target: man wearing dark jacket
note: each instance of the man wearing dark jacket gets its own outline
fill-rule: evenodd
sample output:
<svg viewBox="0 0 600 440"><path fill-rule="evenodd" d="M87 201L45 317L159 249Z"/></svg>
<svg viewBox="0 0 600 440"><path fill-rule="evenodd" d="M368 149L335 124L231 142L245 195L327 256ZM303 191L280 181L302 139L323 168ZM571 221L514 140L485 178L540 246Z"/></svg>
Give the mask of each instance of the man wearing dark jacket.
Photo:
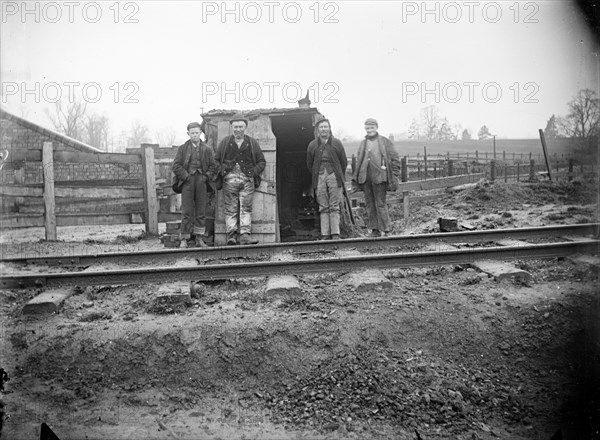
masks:
<svg viewBox="0 0 600 440"><path fill-rule="evenodd" d="M258 243L258 240L251 236L252 209L254 190L258 186L260 175L267 164L258 142L253 138L244 134L249 122L242 114L236 114L230 121L233 134L222 139L219 143L216 156L220 166L220 172L223 179L223 190L227 245L238 245L237 235L239 223L239 244L245 245Z"/></svg>
<svg viewBox="0 0 600 440"><path fill-rule="evenodd" d="M187 125L187 131L190 139L178 148L173 164L172 169L178 180L183 181L182 193L182 219L180 232L181 248L188 248L188 243L193 233L196 246L203 247L207 246L202 237L205 232L205 226L207 195L207 185L214 185L214 179L218 170L214 155L213 149L201 141L201 125L197 122L193 122Z"/></svg>
<svg viewBox="0 0 600 440"><path fill-rule="evenodd" d="M354 190L363 190L369 219L370 237L388 236L392 230L386 200L386 191L396 191L397 186L396 181L400 172L400 164L399 155L391 141L377 132L378 124L374 118L368 118L365 122L366 137L361 143L358 150L356 166L353 174L352 185Z"/></svg>
<svg viewBox="0 0 600 440"><path fill-rule="evenodd" d="M312 185L316 192L316 197L319 207L321 231L321 239L325 240L330 239L336 240L340 238L340 206L342 199L345 181L345 171L347 167L347 160L343 143L331 135L331 127L328 119L321 117L315 122L315 128L317 132L316 139L310 142L307 148L307 165L312 174Z"/></svg>

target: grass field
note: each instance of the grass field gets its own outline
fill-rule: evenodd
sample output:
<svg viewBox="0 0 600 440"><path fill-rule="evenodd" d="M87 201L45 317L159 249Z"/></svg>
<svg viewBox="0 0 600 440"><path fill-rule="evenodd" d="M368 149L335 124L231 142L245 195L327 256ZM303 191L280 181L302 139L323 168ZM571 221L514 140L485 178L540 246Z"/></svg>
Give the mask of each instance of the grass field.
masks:
<svg viewBox="0 0 600 440"><path fill-rule="evenodd" d="M450 153L454 155L457 153L468 153L474 156L477 150L480 158L484 157L486 152L490 158L493 154L494 147L492 138L487 140L471 140L467 141L459 140L454 141L406 140L396 140L394 144L398 150L401 156L423 156L424 152L424 147L426 147L428 156L443 155ZM496 153L498 157L502 157L502 153L504 152L511 157L513 152L517 155L522 154L543 154L542 145L540 139L496 139ZM556 139L547 141L548 152L552 157L555 153L559 156L563 155L567 156L573 149L573 142L569 139ZM358 151L360 140L343 142L349 158Z"/></svg>

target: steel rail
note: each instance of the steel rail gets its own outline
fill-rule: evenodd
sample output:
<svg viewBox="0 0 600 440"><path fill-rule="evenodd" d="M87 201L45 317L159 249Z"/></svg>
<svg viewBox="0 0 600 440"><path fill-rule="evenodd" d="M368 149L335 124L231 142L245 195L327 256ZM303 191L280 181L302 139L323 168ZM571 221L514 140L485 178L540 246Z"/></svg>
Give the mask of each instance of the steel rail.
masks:
<svg viewBox="0 0 600 440"><path fill-rule="evenodd" d="M178 267L148 267L101 271L90 271L59 273L18 274L0 277L0 288L54 287L80 285L106 285L138 283L158 283L168 281L210 280L267 276L277 274L295 274L343 271L372 268L401 268L415 266L466 264L481 260L504 260L560 257L578 253L597 253L600 248L600 240L589 239L567 242L463 249L448 249L440 251L394 253L305 260L233 263Z"/></svg>
<svg viewBox="0 0 600 440"><path fill-rule="evenodd" d="M101 263L113 263L118 265L175 263L180 258L194 258L207 262L218 260L237 258L251 259L271 257L283 253L300 255L331 252L342 249L365 250L400 249L404 246L408 246L443 243L474 243L493 242L503 239L524 239L575 236L587 236L598 237L600 233L600 223L590 223L588 224L564 225L507 229L502 229L407 235L375 238L355 238L331 241L294 242L206 248L168 249L128 252L118 252L100 253L88 255L82 254L30 257L1 255L0 262L7 263L57 266L88 266Z"/></svg>

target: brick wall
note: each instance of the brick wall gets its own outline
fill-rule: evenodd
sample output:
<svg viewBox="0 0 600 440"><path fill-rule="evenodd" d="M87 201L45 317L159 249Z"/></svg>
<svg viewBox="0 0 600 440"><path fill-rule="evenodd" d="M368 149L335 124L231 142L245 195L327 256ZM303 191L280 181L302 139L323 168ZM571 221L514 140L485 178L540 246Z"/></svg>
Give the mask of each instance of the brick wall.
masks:
<svg viewBox="0 0 600 440"><path fill-rule="evenodd" d="M0 115L0 142L3 150L9 150L8 160L0 172L0 183L5 185L16 184L43 184L43 177L41 159L43 142L52 141L55 151L84 152L99 152L94 148L43 128L2 111ZM91 163L87 164L75 163L55 163L55 181L121 180L141 178L142 172L141 165L135 164L109 164Z"/></svg>

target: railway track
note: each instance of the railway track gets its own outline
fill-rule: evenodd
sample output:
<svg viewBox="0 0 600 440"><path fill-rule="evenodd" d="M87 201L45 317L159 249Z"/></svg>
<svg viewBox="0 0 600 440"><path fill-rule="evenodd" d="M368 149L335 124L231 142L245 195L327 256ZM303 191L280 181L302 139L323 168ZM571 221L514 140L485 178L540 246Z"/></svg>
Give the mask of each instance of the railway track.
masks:
<svg viewBox="0 0 600 440"><path fill-rule="evenodd" d="M71 270L64 272L32 272L23 271L1 275L0 288L54 287L72 285L95 285L195 280L207 280L262 276L276 274L299 274L311 272L344 271L371 268L392 268L418 266L471 263L478 260L505 260L560 257L578 253L597 253L600 248L599 234L600 223L589 224L548 226L544 227L413 235L368 239L364 238L322 242L281 243L262 245L97 254L31 258L3 257L0 261L17 267L42 269L46 266L65 266ZM106 263L132 267L107 270L99 266ZM542 241L542 243L532 243L525 240ZM180 264L180 260L187 260L187 264Z"/></svg>

